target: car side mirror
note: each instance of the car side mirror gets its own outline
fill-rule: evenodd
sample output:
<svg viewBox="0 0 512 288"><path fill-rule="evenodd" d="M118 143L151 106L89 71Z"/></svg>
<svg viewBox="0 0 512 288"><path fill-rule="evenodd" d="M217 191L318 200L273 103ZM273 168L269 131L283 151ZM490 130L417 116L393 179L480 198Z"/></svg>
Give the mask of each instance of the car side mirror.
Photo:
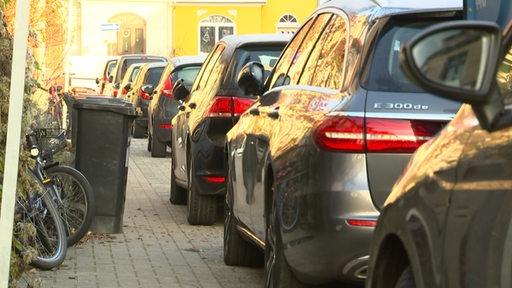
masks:
<svg viewBox="0 0 512 288"><path fill-rule="evenodd" d="M184 81L184 79L180 79L176 81L173 86L173 94L175 99L179 101L183 101L187 98L190 93L190 92L186 87Z"/></svg>
<svg viewBox="0 0 512 288"><path fill-rule="evenodd" d="M249 62L241 69L238 75L237 82L239 87L246 95L257 96L261 95L263 93L264 81L264 67L261 63L257 62Z"/></svg>
<svg viewBox="0 0 512 288"><path fill-rule="evenodd" d="M95 81L96 84L99 84L100 83L100 79L98 78L96 78Z"/></svg>
<svg viewBox="0 0 512 288"><path fill-rule="evenodd" d="M146 84L141 87L142 92L146 93L148 95L152 95L154 90L154 86L150 84Z"/></svg>
<svg viewBox="0 0 512 288"><path fill-rule="evenodd" d="M127 91L130 91L131 89L131 82L127 83L123 88Z"/></svg>
<svg viewBox="0 0 512 288"><path fill-rule="evenodd" d="M111 84L113 81L113 76L111 75L109 75L108 80Z"/></svg>
<svg viewBox="0 0 512 288"><path fill-rule="evenodd" d="M498 62L502 47L501 43L502 39L499 27L495 23L476 21L452 21L434 25L420 33L400 48L400 62L402 70L412 81L427 91L449 99L470 104L484 129L492 130L496 119L504 108L503 102L499 94L495 80Z"/></svg>

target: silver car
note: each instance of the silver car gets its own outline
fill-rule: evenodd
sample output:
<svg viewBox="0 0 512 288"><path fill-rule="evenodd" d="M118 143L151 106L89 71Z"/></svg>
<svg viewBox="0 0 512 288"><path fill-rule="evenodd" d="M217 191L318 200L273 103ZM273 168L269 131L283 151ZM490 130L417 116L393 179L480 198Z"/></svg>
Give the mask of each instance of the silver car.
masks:
<svg viewBox="0 0 512 288"><path fill-rule="evenodd" d="M244 67L239 74L238 84L248 93L260 96L227 134L226 154L227 164L227 189L225 211L224 260L229 265L257 265L264 261L266 287L291 287L339 282L363 283L366 273L370 243L379 212L392 186L412 154L420 145L434 136L458 111L461 103L428 94L405 77L399 68L398 55L400 46L422 29L435 23L462 18L462 1L425 2L409 1L332 0L325 3L307 19L284 50L267 80L263 83L264 66L253 62Z"/></svg>

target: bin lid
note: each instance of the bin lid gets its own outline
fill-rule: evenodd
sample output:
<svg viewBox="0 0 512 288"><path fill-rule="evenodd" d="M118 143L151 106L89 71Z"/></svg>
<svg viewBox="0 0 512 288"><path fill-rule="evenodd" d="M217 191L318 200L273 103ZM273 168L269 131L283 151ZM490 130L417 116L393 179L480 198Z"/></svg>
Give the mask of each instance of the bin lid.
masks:
<svg viewBox="0 0 512 288"><path fill-rule="evenodd" d="M135 116L136 114L133 104L122 99L100 96L89 96L82 99L77 99L73 105L74 108L81 109L109 111L125 115Z"/></svg>

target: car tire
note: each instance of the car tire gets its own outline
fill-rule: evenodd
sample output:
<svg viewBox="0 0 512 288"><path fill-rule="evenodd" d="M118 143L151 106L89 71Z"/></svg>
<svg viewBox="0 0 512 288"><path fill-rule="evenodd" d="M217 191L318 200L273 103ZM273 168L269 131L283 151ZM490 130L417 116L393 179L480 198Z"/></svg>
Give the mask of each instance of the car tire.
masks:
<svg viewBox="0 0 512 288"><path fill-rule="evenodd" d="M238 221L233 214L233 191L232 182L228 180L227 190L224 208L224 261L226 265L235 266L257 267L261 267L263 262L263 253L258 248L247 241L242 237L236 228Z"/></svg>
<svg viewBox="0 0 512 288"><path fill-rule="evenodd" d="M305 287L295 276L291 270L285 258L283 248L281 231L280 230L280 222L278 218L279 212L277 211L279 206L277 202L277 192L272 182L271 184L272 194L272 205L266 212L266 232L264 263L264 275L265 287L297 288Z"/></svg>
<svg viewBox="0 0 512 288"><path fill-rule="evenodd" d="M134 121L133 126L133 132L132 134L133 138L145 138L146 136L146 132L144 128L139 125L138 125L136 121Z"/></svg>
<svg viewBox="0 0 512 288"><path fill-rule="evenodd" d="M171 165L170 186L170 197L169 199L172 204L179 205L183 205L187 204L187 189L184 188L177 185L174 170L174 156L172 152L171 153Z"/></svg>
<svg viewBox="0 0 512 288"><path fill-rule="evenodd" d="M157 137L153 137L154 133L150 133L148 137L150 138L148 142L151 146L151 155L152 157L161 158L165 157L166 155L167 146L166 143L161 143L163 142L158 141Z"/></svg>
<svg viewBox="0 0 512 288"><path fill-rule="evenodd" d="M410 266L407 266L401 274L397 281L397 282L395 286L397 288L415 288L416 286L414 276L412 270Z"/></svg>
<svg viewBox="0 0 512 288"><path fill-rule="evenodd" d="M188 214L187 220L190 225L212 225L215 221L217 209L217 205L218 197L211 195L201 195L198 193L194 178L195 173L194 169L193 160L190 160L189 162L187 198Z"/></svg>
<svg viewBox="0 0 512 288"><path fill-rule="evenodd" d="M152 137L150 133L148 133L148 138L147 147L147 151L150 152L152 151Z"/></svg>

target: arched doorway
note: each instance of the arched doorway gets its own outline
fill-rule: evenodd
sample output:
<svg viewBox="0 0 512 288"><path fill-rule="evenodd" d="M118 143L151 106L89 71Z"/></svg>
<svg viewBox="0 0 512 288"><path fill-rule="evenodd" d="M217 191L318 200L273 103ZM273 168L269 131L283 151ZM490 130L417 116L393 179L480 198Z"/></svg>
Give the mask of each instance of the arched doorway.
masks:
<svg viewBox="0 0 512 288"><path fill-rule="evenodd" d="M146 54L146 22L144 18L132 13L122 13L116 15L109 19L108 23L117 23L121 26L117 32L117 42L109 44L109 54L112 55L137 54Z"/></svg>

